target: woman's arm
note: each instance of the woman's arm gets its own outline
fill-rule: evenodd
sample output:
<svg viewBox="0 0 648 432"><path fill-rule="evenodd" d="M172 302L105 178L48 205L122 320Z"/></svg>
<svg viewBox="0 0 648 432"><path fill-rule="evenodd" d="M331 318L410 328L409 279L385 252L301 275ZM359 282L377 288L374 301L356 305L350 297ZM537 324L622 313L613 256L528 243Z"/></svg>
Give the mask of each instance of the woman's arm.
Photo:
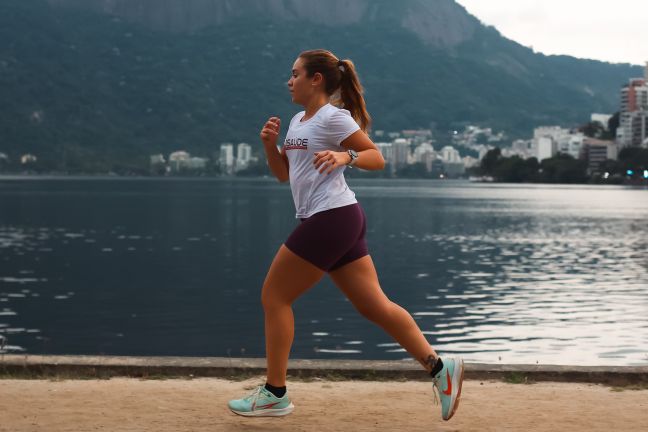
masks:
<svg viewBox="0 0 648 432"><path fill-rule="evenodd" d="M380 170L384 169L385 161L381 153L365 132L358 130L340 143L343 149L353 149L358 153L358 157L352 166L367 170ZM346 150L339 152L327 151L316 153L314 162L315 168L320 169L320 174L326 171L328 175L336 168L346 165L351 161L351 157Z"/></svg>
<svg viewBox="0 0 648 432"><path fill-rule="evenodd" d="M280 129L280 119L277 117L271 117L264 126L260 134L261 139L263 143L269 167L274 176L278 179L279 182L285 182L289 180L288 160L283 149L279 151L276 145Z"/></svg>

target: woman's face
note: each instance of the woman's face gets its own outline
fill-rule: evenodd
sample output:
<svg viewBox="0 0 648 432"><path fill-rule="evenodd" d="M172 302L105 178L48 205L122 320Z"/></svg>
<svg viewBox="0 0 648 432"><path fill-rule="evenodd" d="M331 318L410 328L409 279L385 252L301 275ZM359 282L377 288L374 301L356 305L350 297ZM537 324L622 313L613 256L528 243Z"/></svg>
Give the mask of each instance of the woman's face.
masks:
<svg viewBox="0 0 648 432"><path fill-rule="evenodd" d="M303 66L303 60L299 57L293 65L290 78L287 83L290 92L292 96L292 101L297 104L305 106L317 89L316 77L308 77L306 71Z"/></svg>

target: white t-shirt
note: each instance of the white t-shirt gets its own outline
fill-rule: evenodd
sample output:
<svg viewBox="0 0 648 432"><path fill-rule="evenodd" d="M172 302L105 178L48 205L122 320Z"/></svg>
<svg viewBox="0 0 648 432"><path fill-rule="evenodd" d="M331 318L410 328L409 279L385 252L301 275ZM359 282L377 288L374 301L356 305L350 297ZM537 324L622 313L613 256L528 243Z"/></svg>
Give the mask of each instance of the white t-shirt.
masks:
<svg viewBox="0 0 648 432"><path fill-rule="evenodd" d="M315 157L313 153L328 150L339 152L345 150L339 144L360 128L348 111L328 104L319 109L314 116L305 121L301 121L306 112L297 113L292 119L283 146L289 162L289 173L291 188L296 209L296 218L307 218L319 212L356 203L355 194L351 191L346 183L343 173L346 167L338 167L329 175L320 173L313 163Z"/></svg>

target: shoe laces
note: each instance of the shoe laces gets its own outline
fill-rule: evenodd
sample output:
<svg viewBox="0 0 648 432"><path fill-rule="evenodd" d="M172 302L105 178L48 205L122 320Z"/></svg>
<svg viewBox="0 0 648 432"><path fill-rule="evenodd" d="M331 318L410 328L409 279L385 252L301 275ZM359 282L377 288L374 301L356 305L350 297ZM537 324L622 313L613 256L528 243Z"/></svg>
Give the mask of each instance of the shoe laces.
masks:
<svg viewBox="0 0 648 432"><path fill-rule="evenodd" d="M244 398L244 400L252 402L252 406L256 406L256 402L257 402L261 394L261 392L264 386L258 386L254 391Z"/></svg>
<svg viewBox="0 0 648 432"><path fill-rule="evenodd" d="M435 406L438 406L440 401L439 402L439 397L436 393L441 391L440 390L439 384L437 379L433 379L433 390L434 402Z"/></svg>

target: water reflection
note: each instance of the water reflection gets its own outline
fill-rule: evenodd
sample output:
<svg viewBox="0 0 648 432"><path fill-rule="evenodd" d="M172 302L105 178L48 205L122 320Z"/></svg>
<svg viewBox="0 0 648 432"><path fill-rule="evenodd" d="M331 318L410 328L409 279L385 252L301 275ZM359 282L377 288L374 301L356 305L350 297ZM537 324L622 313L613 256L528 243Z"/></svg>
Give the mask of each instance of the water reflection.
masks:
<svg viewBox="0 0 648 432"><path fill-rule="evenodd" d="M264 181L81 181L0 183L0 335L8 352L156 355L264 355L263 320L259 289L274 253L295 224L288 188ZM435 182L354 181L353 186L369 218L368 242L385 292L408 310L440 353L461 353L468 361L519 363L599 364L648 364L648 247L648 191L622 188L481 185ZM295 304L296 335L292 355L297 358L349 358L404 359L409 355L359 314L327 279Z"/></svg>

